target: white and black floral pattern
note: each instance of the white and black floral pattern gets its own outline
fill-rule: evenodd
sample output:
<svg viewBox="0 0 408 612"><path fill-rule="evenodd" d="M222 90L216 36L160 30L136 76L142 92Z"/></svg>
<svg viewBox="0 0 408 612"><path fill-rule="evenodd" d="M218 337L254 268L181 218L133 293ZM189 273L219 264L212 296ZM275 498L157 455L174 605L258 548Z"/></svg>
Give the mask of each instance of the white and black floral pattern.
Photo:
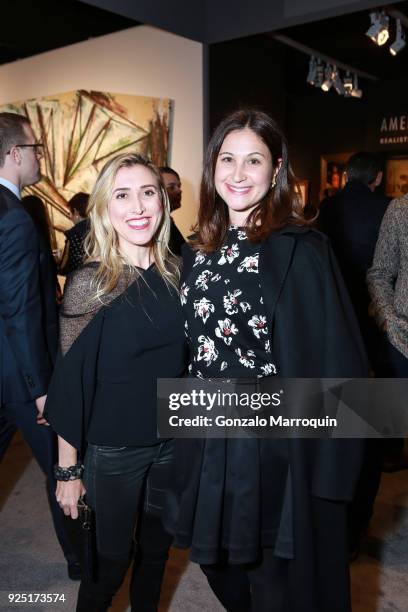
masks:
<svg viewBox="0 0 408 612"><path fill-rule="evenodd" d="M215 312L215 307L208 298L204 297L194 301L194 307L195 317L200 317L203 323L206 323L210 315Z"/></svg>
<svg viewBox="0 0 408 612"><path fill-rule="evenodd" d="M256 338L260 338L262 334L267 334L268 332L267 328L266 317L261 315L255 315L248 321L248 325L251 327Z"/></svg>
<svg viewBox="0 0 408 612"><path fill-rule="evenodd" d="M183 283L180 289L180 294L181 304L184 305L187 303L187 296L190 289L190 287L185 284L187 283Z"/></svg>
<svg viewBox="0 0 408 612"><path fill-rule="evenodd" d="M259 256L259 253L255 253L255 254L245 257L240 263L237 269L240 273L244 271L252 273L258 273Z"/></svg>
<svg viewBox="0 0 408 612"><path fill-rule="evenodd" d="M245 230L231 225L223 247L218 251L208 254L197 251L191 272L181 287L181 301L186 313L188 335L193 354L191 374L195 376L206 377L226 376L230 377L255 376L260 377L274 375L278 372L272 360L271 347L265 309L263 303L258 273L259 246L248 241ZM207 367L200 370L200 362Z"/></svg>
<svg viewBox="0 0 408 612"><path fill-rule="evenodd" d="M218 351L215 347L214 341L208 336L201 335L198 339L198 343L197 362L202 360L206 363L207 367L214 361L216 361L218 357Z"/></svg>
<svg viewBox="0 0 408 612"><path fill-rule="evenodd" d="M237 243L235 243L230 246L226 244L221 250L221 256L217 262L219 265L223 265L227 263L231 264L239 255L239 248Z"/></svg>
<svg viewBox="0 0 408 612"><path fill-rule="evenodd" d="M234 323L232 323L231 319L227 318L226 319L218 321L218 326L215 330L216 336L224 341L226 345L231 345L233 335L238 334L238 329Z"/></svg>
<svg viewBox="0 0 408 612"><path fill-rule="evenodd" d="M251 310L251 305L247 302L243 302L238 299L242 294L242 292L240 289L236 289L231 292L227 291L229 292L223 298L223 302L225 311L228 315L232 315L238 313L240 307L243 313L247 311L247 310Z"/></svg>

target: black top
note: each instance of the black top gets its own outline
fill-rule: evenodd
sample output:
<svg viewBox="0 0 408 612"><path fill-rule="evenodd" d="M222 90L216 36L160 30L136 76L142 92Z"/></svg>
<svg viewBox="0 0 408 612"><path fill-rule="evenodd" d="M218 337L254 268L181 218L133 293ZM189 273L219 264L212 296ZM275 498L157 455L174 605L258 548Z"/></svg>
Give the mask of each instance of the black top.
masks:
<svg viewBox="0 0 408 612"><path fill-rule="evenodd" d="M175 223L172 217L170 217L171 223L170 230L169 247L173 254L180 256L181 254L181 249L185 241L181 233Z"/></svg>
<svg viewBox="0 0 408 612"><path fill-rule="evenodd" d="M68 277L60 317L60 350L48 393L46 411L49 422L55 431L83 454L87 442L111 446L151 445L158 442L156 422L156 381L158 377L168 378L184 376L187 360L183 318L178 291L167 286L153 264L147 271L126 265L114 290L103 298L103 303L90 300L97 262L82 267Z"/></svg>
<svg viewBox="0 0 408 612"><path fill-rule="evenodd" d="M223 246L220 250L207 255L200 251L196 253L193 267L190 274L181 287L181 298L187 320L186 327L191 347L192 361L190 373L201 378L225 376L230 377L264 376L276 374L276 368L272 359L266 314L260 287L258 267L259 257L259 244L250 244L245 231L235 226L230 226Z"/></svg>
<svg viewBox="0 0 408 612"><path fill-rule="evenodd" d="M174 290L169 291L153 265L145 271L140 270L142 276L106 308L97 369L97 383L92 416L87 436L88 443L109 445L149 445L157 442L156 410L156 379L162 377L178 377L184 374L186 356L182 313L180 308L178 296Z"/></svg>
<svg viewBox="0 0 408 612"><path fill-rule="evenodd" d="M85 258L84 241L90 229L90 222L88 218L86 218L76 224L71 228L65 232L66 240L64 251L61 259L60 274L66 275L78 269L83 263Z"/></svg>

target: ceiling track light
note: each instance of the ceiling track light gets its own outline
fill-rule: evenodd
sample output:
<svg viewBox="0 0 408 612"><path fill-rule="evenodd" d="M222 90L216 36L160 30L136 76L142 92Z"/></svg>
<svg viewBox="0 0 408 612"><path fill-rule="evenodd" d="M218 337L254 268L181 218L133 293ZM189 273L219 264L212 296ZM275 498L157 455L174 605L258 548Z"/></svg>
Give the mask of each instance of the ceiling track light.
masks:
<svg viewBox="0 0 408 612"><path fill-rule="evenodd" d="M343 95L345 94L345 90L344 85L339 73L337 66L333 67L332 79L332 83L335 90L339 95Z"/></svg>
<svg viewBox="0 0 408 612"><path fill-rule="evenodd" d="M313 55L309 61L309 68L306 81L315 87L320 88L326 93L333 87L337 94L346 97L362 98L362 92L358 85L358 75L348 70L343 78L337 65L328 63L324 66L322 59Z"/></svg>
<svg viewBox="0 0 408 612"><path fill-rule="evenodd" d="M351 92L353 88L353 78L351 75L350 71L347 71L345 76L343 80L344 93L345 97L347 97L351 96Z"/></svg>
<svg viewBox="0 0 408 612"><path fill-rule="evenodd" d="M394 43L390 47L390 53L395 56L406 46L405 35L402 25L401 20L399 17L396 21L396 37Z"/></svg>
<svg viewBox="0 0 408 612"><path fill-rule="evenodd" d="M324 92L328 92L330 89L333 83L333 68L328 63L324 72L325 79L322 84L321 88Z"/></svg>
<svg viewBox="0 0 408 612"><path fill-rule="evenodd" d="M311 56L309 63L309 70L306 81L311 85L315 85L317 74L317 64L315 56Z"/></svg>
<svg viewBox="0 0 408 612"><path fill-rule="evenodd" d="M362 98L363 93L358 84L358 76L355 74L354 76L353 87L351 91L351 97L358 98Z"/></svg>
<svg viewBox="0 0 408 612"><path fill-rule="evenodd" d="M385 44L389 38L389 17L386 13L382 11L383 12L374 12L370 13L371 24L366 34L373 42L379 46L381 46Z"/></svg>

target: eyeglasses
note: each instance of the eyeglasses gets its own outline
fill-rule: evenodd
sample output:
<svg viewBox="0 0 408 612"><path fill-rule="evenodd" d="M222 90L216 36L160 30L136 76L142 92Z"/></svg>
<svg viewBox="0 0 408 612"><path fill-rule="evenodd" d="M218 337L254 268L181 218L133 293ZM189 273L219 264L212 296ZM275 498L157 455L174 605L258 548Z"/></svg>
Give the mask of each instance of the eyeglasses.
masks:
<svg viewBox="0 0 408 612"><path fill-rule="evenodd" d="M38 154L38 153L42 153L42 150L44 146L43 143L35 143L31 144L19 144L13 145L13 148L17 147L22 148L34 148L34 152ZM11 153L11 149L6 153L7 155Z"/></svg>

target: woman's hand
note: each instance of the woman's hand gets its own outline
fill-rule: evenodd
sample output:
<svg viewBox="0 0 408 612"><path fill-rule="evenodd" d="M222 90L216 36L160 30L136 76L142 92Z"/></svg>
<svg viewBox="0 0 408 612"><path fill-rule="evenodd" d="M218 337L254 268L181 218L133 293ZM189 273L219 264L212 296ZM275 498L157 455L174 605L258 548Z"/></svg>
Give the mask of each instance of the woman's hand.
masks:
<svg viewBox="0 0 408 612"><path fill-rule="evenodd" d="M65 515L75 519L78 517L78 506L77 508L78 501L86 492L84 485L80 479L65 481L57 481L56 498Z"/></svg>

